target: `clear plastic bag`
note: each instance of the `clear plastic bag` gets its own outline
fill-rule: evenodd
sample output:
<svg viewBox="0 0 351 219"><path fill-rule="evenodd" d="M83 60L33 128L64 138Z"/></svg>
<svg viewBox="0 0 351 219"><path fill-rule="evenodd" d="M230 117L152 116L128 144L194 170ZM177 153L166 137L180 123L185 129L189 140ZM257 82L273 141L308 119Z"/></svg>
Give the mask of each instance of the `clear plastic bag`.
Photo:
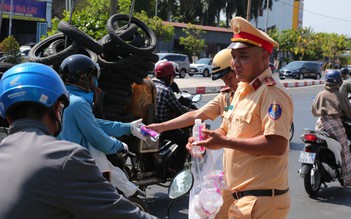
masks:
<svg viewBox="0 0 351 219"><path fill-rule="evenodd" d="M213 151L206 148L206 153L202 155L192 157L192 165L191 169L194 176L194 184L193 188L190 192L189 209L189 219L211 219L215 217L223 203L221 192L225 187L225 183L222 168L222 162L223 150L219 150Z"/></svg>

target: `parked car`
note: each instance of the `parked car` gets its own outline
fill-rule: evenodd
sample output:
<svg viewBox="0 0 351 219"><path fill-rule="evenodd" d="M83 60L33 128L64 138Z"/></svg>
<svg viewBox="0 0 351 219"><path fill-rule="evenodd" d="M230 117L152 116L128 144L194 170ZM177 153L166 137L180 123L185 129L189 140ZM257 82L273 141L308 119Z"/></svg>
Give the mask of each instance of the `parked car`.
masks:
<svg viewBox="0 0 351 219"><path fill-rule="evenodd" d="M322 72L320 64L318 62L310 61L295 61L291 62L287 65L279 70L280 78L282 79L283 75L285 77L289 77L302 80L302 79L307 78L312 78L318 80L321 78L321 72Z"/></svg>
<svg viewBox="0 0 351 219"><path fill-rule="evenodd" d="M158 57L159 55L159 60L165 60L174 62L178 64L179 68L179 77L182 78L183 78L187 75L185 74L190 72L190 62L187 56L187 55L176 53L157 53Z"/></svg>
<svg viewBox="0 0 351 219"><path fill-rule="evenodd" d="M212 62L213 58L201 58L195 63L190 65L191 70L190 68L189 76L194 76L192 75L200 74L204 76L202 77L210 77L212 73Z"/></svg>

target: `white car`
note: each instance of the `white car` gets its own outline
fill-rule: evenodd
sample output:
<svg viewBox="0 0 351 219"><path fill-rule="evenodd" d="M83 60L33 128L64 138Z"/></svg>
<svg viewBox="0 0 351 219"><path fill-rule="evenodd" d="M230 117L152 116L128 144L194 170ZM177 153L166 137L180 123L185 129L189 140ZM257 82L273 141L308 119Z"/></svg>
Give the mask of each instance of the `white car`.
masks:
<svg viewBox="0 0 351 219"><path fill-rule="evenodd" d="M191 69L189 73L189 76L192 76L196 74L200 74L204 76L205 77L210 77L212 73L212 58L201 58L194 64L190 64L190 67Z"/></svg>

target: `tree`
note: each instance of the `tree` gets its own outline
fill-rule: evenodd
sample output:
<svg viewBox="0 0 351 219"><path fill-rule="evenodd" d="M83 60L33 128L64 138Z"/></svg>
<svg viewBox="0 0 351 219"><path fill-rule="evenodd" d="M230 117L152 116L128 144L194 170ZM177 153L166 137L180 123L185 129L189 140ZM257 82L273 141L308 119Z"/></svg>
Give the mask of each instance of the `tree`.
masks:
<svg viewBox="0 0 351 219"><path fill-rule="evenodd" d="M6 57L7 58L3 61L10 63L15 64L21 63L23 60L23 59L20 52L19 45L19 44L13 36L10 36L6 38L0 43L0 51L3 51L4 53L4 57Z"/></svg>
<svg viewBox="0 0 351 219"><path fill-rule="evenodd" d="M101 39L107 32L106 24L110 16L109 13L110 0L86 0L79 5L76 9L72 15L72 22L71 24L92 37L97 40ZM162 39L167 40L171 39L174 35L174 27L170 25L164 25L161 19L157 17L149 18L144 10L139 13L134 13L133 16L137 17L149 26L155 33L157 37ZM126 14L130 14L131 0L119 0L118 3L119 13ZM59 32L57 28L60 20L56 16L52 21L52 31L49 32L49 35ZM69 12L63 11L63 20L68 21L70 16ZM100 15L98 16L90 16L93 14Z"/></svg>
<svg viewBox="0 0 351 219"><path fill-rule="evenodd" d="M201 35L205 33L202 29L188 23L187 28L183 28L183 31L186 35L186 37L180 37L180 45L183 45L187 51L189 51L192 55L197 56L199 56L200 53L204 51L205 45L205 40L201 38L203 37Z"/></svg>

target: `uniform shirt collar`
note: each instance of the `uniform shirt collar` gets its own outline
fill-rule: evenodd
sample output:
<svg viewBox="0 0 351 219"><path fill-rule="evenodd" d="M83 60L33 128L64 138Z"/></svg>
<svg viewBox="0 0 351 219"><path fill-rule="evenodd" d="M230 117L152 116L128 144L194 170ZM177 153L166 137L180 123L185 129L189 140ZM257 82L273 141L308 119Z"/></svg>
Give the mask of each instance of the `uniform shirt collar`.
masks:
<svg viewBox="0 0 351 219"><path fill-rule="evenodd" d="M255 78L249 83L243 82L239 82L238 86L238 90L243 90L247 91L250 90L255 91L264 83L264 79L268 77L272 77L272 73L270 68L268 67L265 71Z"/></svg>

